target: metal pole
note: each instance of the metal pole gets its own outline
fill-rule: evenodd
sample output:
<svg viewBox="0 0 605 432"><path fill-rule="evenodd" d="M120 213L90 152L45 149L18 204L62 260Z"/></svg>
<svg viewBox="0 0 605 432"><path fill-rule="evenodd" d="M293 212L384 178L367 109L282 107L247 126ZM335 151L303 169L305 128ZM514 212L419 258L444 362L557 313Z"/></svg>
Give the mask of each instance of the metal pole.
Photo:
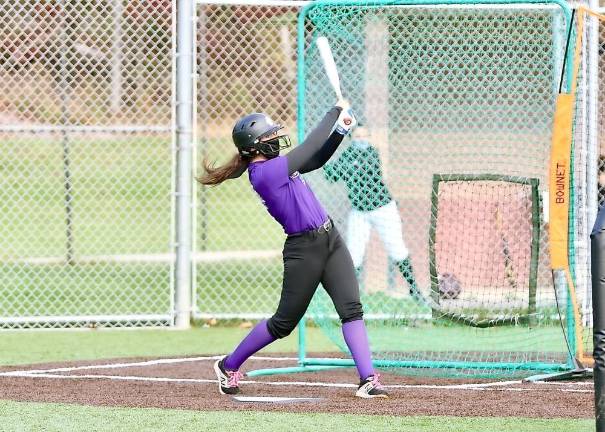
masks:
<svg viewBox="0 0 605 432"><path fill-rule="evenodd" d="M598 171L598 160L600 152L598 141L599 126L598 111L599 88L600 84L599 76L599 20L595 17L588 15L589 20L587 41L588 55L588 64L587 79L588 83L587 108L587 158L586 163L587 199L587 227L594 226L598 210ZM590 309L592 308L591 295L588 291L591 285L587 284L583 300L584 326L588 328L593 324L587 320L591 318ZM599 6L599 0L589 0L589 7L595 11ZM587 260L588 274L590 274L590 255Z"/></svg>
<svg viewBox="0 0 605 432"><path fill-rule="evenodd" d="M68 13L65 1L61 1L61 51L59 77L59 88L61 103L61 126L67 126L70 121L69 105L70 99L69 79L68 75L70 71L68 60L68 52L71 46L70 42L71 34L69 27ZM70 163L70 138L66 129L61 132L62 138L62 156L64 180L64 201L66 216L66 262L72 265L74 258L73 217L73 212L72 203L73 199Z"/></svg>
<svg viewBox="0 0 605 432"><path fill-rule="evenodd" d="M194 78L193 39L194 3L189 0L176 0L177 12L176 72L176 149L177 155L176 192L176 238L175 251L176 255L175 272L175 327L183 329L189 328L191 312L191 283L192 261L191 256L192 210L192 200L193 106L193 86Z"/></svg>
<svg viewBox="0 0 605 432"><path fill-rule="evenodd" d="M198 79L196 79L196 91L199 92L196 105L196 114L194 118L195 123L197 126L198 116L197 107L202 108L199 112L202 116L201 123L205 126L210 123L210 114L208 90L208 65L206 39L207 22L208 22L206 6L202 3L196 13L199 13L197 23L200 30L199 36L196 40L196 47L199 57L195 56L199 63L199 69L196 74L196 77L201 79L202 84L200 87ZM199 208L199 216L196 212L194 221L196 232L195 240L199 239L199 243L195 244L196 250L207 251L208 230L207 192L205 188L196 189L196 196L199 196L199 207L195 206L195 209ZM202 157L206 157L209 147L209 140L206 134L202 134L201 138L194 140L197 146L199 142L199 148L201 151ZM200 234L196 233L199 226Z"/></svg>
<svg viewBox="0 0 605 432"><path fill-rule="evenodd" d="M299 365L303 365L306 358L306 322L304 316L300 321L298 325L298 361Z"/></svg>
<svg viewBox="0 0 605 432"><path fill-rule="evenodd" d="M598 213L591 236L592 291L593 309L593 324L594 368L593 370L595 397L596 432L605 432L605 313L605 206L603 206Z"/></svg>

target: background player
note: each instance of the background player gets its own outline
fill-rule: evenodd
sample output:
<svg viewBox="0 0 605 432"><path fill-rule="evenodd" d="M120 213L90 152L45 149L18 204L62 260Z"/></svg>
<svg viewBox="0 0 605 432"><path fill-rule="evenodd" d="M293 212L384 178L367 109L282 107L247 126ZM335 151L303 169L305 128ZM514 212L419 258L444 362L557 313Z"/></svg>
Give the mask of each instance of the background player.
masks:
<svg viewBox="0 0 605 432"><path fill-rule="evenodd" d="M279 156L280 150L291 145L287 135L280 134L281 127L264 114L256 113L244 117L235 124L232 136L239 153L220 168L204 163L205 173L200 180L201 184L216 185L228 179L238 177L248 168L250 182L269 212L282 226L287 236L283 251L284 268L282 292L277 310L272 317L257 324L231 354L216 362L214 367L219 383L219 391L224 394L235 394L239 392L240 367L247 358L267 345L290 334L302 318L320 282L331 297L342 323L343 336L359 372L360 382L356 395L363 398L388 397L373 368L356 278L351 257L341 236L310 188L300 175L320 168L332 156L344 137L355 124L348 102L341 100L330 110L302 144L284 156Z"/></svg>
<svg viewBox="0 0 605 432"><path fill-rule="evenodd" d="M424 302L416 283L408 249L403 241L402 224L397 206L383 179L383 171L379 152L370 142L369 129L360 125L353 131L351 142L338 158L323 167L325 176L329 182L343 181L346 187L351 209L348 215L347 228L347 243L358 278L360 277L371 228L376 229L390 258L394 261L409 286L410 295L416 300Z"/></svg>

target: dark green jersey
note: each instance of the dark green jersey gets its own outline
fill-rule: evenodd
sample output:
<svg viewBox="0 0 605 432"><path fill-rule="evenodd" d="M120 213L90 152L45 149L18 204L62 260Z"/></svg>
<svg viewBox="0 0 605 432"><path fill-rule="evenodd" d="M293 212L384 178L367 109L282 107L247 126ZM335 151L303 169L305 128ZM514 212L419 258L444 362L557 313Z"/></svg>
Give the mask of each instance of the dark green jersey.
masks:
<svg viewBox="0 0 605 432"><path fill-rule="evenodd" d="M353 141L340 155L336 160L324 165L324 173L329 182L335 182L342 180L345 184L352 207L360 211L372 211L387 204L393 199L382 178L381 164L378 151L366 141Z"/></svg>

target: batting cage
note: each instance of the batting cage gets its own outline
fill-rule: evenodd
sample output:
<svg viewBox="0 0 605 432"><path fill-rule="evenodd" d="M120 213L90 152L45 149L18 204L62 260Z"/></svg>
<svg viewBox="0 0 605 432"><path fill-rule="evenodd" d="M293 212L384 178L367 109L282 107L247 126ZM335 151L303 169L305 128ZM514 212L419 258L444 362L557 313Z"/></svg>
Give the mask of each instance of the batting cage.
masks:
<svg viewBox="0 0 605 432"><path fill-rule="evenodd" d="M338 69L343 94L350 99L361 124L324 169L306 176L346 238L360 282L365 316L374 358L378 365L411 374L486 377L543 374L580 369L587 360L581 307L587 302L587 275L573 269L586 266L586 241L579 252L574 240L587 237L586 225L574 215L585 212L584 184L574 183L573 175L585 176L586 148L579 144L583 122L579 108L573 111L575 155L553 143L553 129L559 89L580 107L582 101L576 96L581 60L581 32L570 8L562 2L372 2L315 2L302 10L298 24L299 142L329 107L334 95L315 42L320 35L328 38ZM343 351L347 351L330 297L319 289L307 314ZM352 365L352 361L306 358L302 333L301 356L302 369ZM567 162L564 172L548 166L562 156ZM554 249L568 260L564 266L550 258ZM576 202L562 211L555 207L562 200ZM556 182L570 182L563 192Z"/></svg>

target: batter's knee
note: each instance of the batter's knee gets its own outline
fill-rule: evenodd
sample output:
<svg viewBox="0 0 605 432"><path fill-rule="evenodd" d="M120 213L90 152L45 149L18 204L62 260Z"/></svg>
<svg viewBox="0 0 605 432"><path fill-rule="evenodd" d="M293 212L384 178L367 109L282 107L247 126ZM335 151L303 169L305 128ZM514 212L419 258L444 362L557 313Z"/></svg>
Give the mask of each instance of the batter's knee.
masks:
<svg viewBox="0 0 605 432"><path fill-rule="evenodd" d="M353 321L360 320L363 318L363 312L361 303L358 301L354 301L341 306L338 311L340 319L342 324Z"/></svg>
<svg viewBox="0 0 605 432"><path fill-rule="evenodd" d="M287 320L279 320L275 315L267 321L267 327L270 334L275 338L280 339L285 337L292 333L299 321Z"/></svg>

